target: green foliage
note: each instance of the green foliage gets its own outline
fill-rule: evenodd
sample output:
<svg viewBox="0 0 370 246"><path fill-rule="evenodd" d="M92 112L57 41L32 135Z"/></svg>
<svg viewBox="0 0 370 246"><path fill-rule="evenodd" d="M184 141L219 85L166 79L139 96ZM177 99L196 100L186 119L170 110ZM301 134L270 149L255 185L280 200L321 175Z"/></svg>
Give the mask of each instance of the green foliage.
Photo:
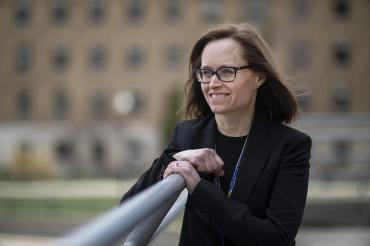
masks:
<svg viewBox="0 0 370 246"><path fill-rule="evenodd" d="M171 88L168 93L166 97L164 108L164 112L162 127L163 125L163 141L162 141L164 145L167 144L171 136L175 126L177 122L183 119L181 112L182 107L183 103L183 91L178 86L174 86L176 87Z"/></svg>
<svg viewBox="0 0 370 246"><path fill-rule="evenodd" d="M117 199L101 198L84 198L86 199L78 198L0 198L0 214L13 215L59 215L96 215L111 209L118 204Z"/></svg>
<svg viewBox="0 0 370 246"><path fill-rule="evenodd" d="M9 168L0 171L0 175L4 178L24 180L40 179L44 179L55 178L57 175L57 171L55 167L51 163L49 159L42 156L38 155L25 146L20 146L17 150Z"/></svg>

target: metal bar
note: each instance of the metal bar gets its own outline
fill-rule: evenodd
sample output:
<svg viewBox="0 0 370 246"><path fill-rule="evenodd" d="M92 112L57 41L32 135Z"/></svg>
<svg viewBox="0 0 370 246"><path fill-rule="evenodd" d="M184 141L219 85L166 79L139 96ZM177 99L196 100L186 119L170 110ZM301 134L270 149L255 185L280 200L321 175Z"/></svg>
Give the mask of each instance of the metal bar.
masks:
<svg viewBox="0 0 370 246"><path fill-rule="evenodd" d="M179 196L176 201L168 212L158 228L152 237L151 241L155 239L172 221L178 217L179 213L183 210L187 200L188 194L188 193L185 189Z"/></svg>
<svg viewBox="0 0 370 246"><path fill-rule="evenodd" d="M120 206L100 216L72 232L65 237L57 241L54 245L61 246L68 246L72 245L77 246L99 246L112 245L115 243L130 231L134 226L147 217L167 201L172 198L185 187L185 182L181 175L177 174L174 174L146 189L133 197L129 199Z"/></svg>
<svg viewBox="0 0 370 246"><path fill-rule="evenodd" d="M154 239L154 235L156 236L170 224L177 216L183 207L186 201L187 196L187 192L183 191L177 199L177 196L172 199L168 200L168 202L162 206L156 211L148 218L144 221L137 225L134 229L129 235L123 245L124 246L142 246L147 245L150 241Z"/></svg>
<svg viewBox="0 0 370 246"><path fill-rule="evenodd" d="M169 210L176 200L178 195L177 193L174 197L169 200L154 212L146 219L137 225L135 227L128 236L126 240L122 246L142 246L147 245L150 241L154 233Z"/></svg>

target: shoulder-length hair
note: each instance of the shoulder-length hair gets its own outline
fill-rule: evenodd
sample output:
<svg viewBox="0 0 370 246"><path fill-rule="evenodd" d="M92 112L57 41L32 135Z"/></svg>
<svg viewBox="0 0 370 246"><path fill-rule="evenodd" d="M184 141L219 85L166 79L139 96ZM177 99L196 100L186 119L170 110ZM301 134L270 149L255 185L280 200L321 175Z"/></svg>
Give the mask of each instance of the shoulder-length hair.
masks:
<svg viewBox="0 0 370 246"><path fill-rule="evenodd" d="M195 44L190 55L189 68L189 77L185 86L187 99L185 113L187 118L199 118L211 114L212 112L203 95L200 84L195 77L194 70L201 67L201 58L204 47L209 43L213 41L227 38L231 38L239 43L243 52L242 57L251 65L253 70L264 75L265 79L264 83L258 88L257 95L256 104L265 108L272 118L283 123L289 123L294 119L299 110L298 104L296 98L291 90L287 76L282 73L275 62L271 51L267 43L258 32L248 24L245 23L241 24L233 24L216 26L204 34L200 38Z"/></svg>

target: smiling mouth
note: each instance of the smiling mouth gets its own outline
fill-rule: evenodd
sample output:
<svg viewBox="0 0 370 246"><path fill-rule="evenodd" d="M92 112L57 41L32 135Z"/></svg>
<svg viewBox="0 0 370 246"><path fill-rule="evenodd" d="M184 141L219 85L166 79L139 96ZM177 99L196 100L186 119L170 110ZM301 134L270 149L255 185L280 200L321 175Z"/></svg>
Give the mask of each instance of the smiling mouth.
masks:
<svg viewBox="0 0 370 246"><path fill-rule="evenodd" d="M220 99L225 97L229 94L223 93L211 93L210 96L211 99Z"/></svg>

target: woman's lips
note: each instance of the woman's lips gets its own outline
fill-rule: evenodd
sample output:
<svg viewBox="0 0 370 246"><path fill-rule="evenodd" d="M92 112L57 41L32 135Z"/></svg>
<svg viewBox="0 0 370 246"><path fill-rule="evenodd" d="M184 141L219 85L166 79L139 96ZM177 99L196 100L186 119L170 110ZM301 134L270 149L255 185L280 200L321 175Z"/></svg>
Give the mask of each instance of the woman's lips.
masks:
<svg viewBox="0 0 370 246"><path fill-rule="evenodd" d="M209 95L211 99L221 99L229 95L226 93L210 93Z"/></svg>
<svg viewBox="0 0 370 246"><path fill-rule="evenodd" d="M221 104L225 103L226 98L231 94L225 93L209 93L209 103L214 104Z"/></svg>

